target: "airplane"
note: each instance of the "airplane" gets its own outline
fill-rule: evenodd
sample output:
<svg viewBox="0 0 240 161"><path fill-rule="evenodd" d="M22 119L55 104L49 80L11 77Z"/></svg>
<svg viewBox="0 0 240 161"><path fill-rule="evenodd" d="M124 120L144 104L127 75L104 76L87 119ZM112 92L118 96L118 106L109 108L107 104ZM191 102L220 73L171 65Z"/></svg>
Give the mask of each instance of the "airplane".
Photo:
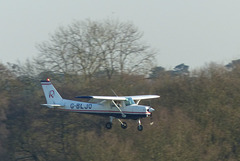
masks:
<svg viewBox="0 0 240 161"><path fill-rule="evenodd" d="M74 98L90 99L89 102L82 102L73 100L63 99L52 84L50 79L42 80L41 83L46 100L48 104L41 104L41 105L49 108L63 111L76 112L80 113L107 116L111 119L106 123L105 127L108 129L112 129L112 123L114 118L117 118L120 123L122 128L125 129L127 128L127 123L120 120L123 119L129 119L138 120L138 125L137 127L138 131L142 131L143 127L140 120L141 118L150 117L152 116L152 112L156 110L149 106L139 105L140 101L144 99L148 99L159 98L159 95L148 95L126 96L77 96Z"/></svg>

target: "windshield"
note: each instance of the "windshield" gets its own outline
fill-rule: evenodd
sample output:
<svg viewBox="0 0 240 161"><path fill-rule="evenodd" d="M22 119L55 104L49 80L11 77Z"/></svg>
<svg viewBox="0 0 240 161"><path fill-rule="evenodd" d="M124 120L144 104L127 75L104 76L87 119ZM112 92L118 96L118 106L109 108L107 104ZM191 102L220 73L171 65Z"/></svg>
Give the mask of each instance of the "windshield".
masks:
<svg viewBox="0 0 240 161"><path fill-rule="evenodd" d="M126 107L127 106L134 104L135 104L135 103L131 97L130 98L126 98L125 105L126 103Z"/></svg>

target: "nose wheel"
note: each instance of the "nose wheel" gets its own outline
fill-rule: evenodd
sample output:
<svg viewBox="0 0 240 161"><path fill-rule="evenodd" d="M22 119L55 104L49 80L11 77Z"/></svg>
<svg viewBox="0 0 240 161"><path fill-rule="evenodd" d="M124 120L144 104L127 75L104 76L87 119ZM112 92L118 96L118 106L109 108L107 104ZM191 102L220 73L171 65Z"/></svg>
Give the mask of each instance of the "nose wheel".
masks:
<svg viewBox="0 0 240 161"><path fill-rule="evenodd" d="M138 125L138 128L137 126L138 131L142 131L143 130L143 126L142 125Z"/></svg>

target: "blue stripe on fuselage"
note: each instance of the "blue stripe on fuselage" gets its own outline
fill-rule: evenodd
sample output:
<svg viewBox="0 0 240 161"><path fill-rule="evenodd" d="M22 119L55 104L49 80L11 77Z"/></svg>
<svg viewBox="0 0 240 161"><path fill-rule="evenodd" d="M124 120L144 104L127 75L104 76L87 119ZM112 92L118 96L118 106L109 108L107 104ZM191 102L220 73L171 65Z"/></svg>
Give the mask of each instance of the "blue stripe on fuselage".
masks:
<svg viewBox="0 0 240 161"><path fill-rule="evenodd" d="M116 118L127 119L134 119L134 120L136 119L143 118L148 116L148 114L143 112L136 113L130 112L125 112L126 117L122 117L122 114L120 112L116 111L112 111L106 112L107 111L100 112L100 109L98 112L94 112L94 110L77 110L61 109L57 109L63 111L75 112L83 114L99 115L102 116L112 116Z"/></svg>

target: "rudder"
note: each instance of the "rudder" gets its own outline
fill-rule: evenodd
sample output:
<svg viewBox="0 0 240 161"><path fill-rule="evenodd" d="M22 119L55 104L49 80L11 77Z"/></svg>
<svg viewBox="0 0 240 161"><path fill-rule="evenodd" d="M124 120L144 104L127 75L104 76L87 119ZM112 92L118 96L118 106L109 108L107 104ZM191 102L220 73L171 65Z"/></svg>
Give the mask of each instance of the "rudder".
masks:
<svg viewBox="0 0 240 161"><path fill-rule="evenodd" d="M58 104L62 102L62 98L58 92L57 91L52 84L49 79L45 80L42 80L41 83L43 90L47 103L48 104Z"/></svg>

